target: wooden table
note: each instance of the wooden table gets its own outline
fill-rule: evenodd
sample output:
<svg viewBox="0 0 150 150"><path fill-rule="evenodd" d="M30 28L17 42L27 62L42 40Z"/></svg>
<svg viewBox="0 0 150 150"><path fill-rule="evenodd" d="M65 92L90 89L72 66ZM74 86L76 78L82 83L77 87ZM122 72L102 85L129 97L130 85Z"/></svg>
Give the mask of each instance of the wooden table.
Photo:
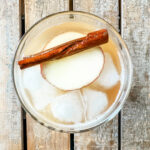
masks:
<svg viewBox="0 0 150 150"><path fill-rule="evenodd" d="M148 0L0 0L0 150L21 150L25 149L32 150L91 150L150 150L150 1ZM72 134L60 133L49 130L42 126L32 119L29 115L24 113L20 105L13 86L12 77L12 64L14 55L19 41L25 30L29 29L33 24L42 18L50 14L62 11L66 11L68 10L75 10L89 12L103 18L114 26L121 34L128 46L132 57L134 68L134 72L133 85L128 99L121 113L111 121L97 128L85 133Z"/></svg>

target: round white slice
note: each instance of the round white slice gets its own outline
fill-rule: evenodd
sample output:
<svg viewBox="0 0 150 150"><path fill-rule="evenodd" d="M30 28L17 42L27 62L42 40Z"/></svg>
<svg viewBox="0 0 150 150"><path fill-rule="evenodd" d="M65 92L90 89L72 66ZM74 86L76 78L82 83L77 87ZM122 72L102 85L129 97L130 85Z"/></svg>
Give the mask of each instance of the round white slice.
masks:
<svg viewBox="0 0 150 150"><path fill-rule="evenodd" d="M95 47L73 55L57 60L53 61L49 61L45 63L42 64L42 73L45 78L53 85L58 88L64 90L73 90L81 88L91 83L98 78L103 67L104 63L104 56L102 51L99 47ZM82 37L84 35L74 32L66 32L68 33L63 33L63 34L56 37L51 41L50 42L46 48L50 48L52 46L50 45L55 46L68 41L71 40Z"/></svg>
<svg viewBox="0 0 150 150"><path fill-rule="evenodd" d="M86 35L76 32L67 32L60 34L54 38L49 42L47 44L45 48L46 49L48 49L56 46L64 43L72 40L86 36Z"/></svg>

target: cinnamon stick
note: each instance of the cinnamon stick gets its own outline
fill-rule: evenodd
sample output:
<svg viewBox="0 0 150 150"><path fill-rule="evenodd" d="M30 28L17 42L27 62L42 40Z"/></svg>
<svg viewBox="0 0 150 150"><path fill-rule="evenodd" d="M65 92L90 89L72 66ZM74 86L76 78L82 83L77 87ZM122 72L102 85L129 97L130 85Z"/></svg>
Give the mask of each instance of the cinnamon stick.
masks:
<svg viewBox="0 0 150 150"><path fill-rule="evenodd" d="M57 46L40 52L33 55L27 56L29 57L24 57L22 60L18 61L18 63L20 67L20 69L24 69L41 63L46 62L44 61L59 59L64 57L69 56L87 49L90 48L97 46L104 43L108 42L108 33L106 29L101 29L103 30L100 30L87 34L87 36L77 39L73 40Z"/></svg>

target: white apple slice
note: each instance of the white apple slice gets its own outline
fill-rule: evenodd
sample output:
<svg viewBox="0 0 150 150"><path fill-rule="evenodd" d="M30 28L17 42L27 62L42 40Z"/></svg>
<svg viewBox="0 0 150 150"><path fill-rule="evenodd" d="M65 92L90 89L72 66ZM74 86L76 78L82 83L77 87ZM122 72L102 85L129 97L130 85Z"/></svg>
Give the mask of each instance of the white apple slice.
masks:
<svg viewBox="0 0 150 150"><path fill-rule="evenodd" d="M102 51L100 47L95 47L79 53L57 60L53 61L49 61L42 64L41 70L43 77L53 85L58 88L64 90L73 90L81 88L91 83L96 80L99 76L104 64L104 56ZM66 42L81 37L85 35L74 32L67 32L55 37L52 41L51 40L45 48L49 48Z"/></svg>
<svg viewBox="0 0 150 150"><path fill-rule="evenodd" d="M64 43L72 40L86 36L86 35L76 32L65 32L65 33L57 35L57 36L47 43L45 49L51 48Z"/></svg>

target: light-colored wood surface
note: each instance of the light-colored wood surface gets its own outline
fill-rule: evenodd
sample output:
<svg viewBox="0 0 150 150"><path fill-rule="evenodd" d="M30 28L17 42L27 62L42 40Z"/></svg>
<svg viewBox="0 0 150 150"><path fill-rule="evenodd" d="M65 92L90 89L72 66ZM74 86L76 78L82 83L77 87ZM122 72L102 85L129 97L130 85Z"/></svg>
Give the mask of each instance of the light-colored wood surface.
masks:
<svg viewBox="0 0 150 150"><path fill-rule="evenodd" d="M42 126L35 121L28 115L27 116L27 145L29 150L69 150L70 146L70 134L60 133L48 130L47 128ZM42 0L25 0L25 26L26 30L30 27L36 22L42 18L50 14L55 13L61 11L68 10L68 1L66 0Z"/></svg>
<svg viewBox="0 0 150 150"><path fill-rule="evenodd" d="M118 117L116 117L113 120L95 129L85 133L75 134L75 144L74 142L75 148L77 150L97 150L106 149L117 150L118 148ZM97 0L93 1L93 0L82 1L78 0L74 0L74 2L73 6L74 10L89 12L103 18L110 23L118 30L118 13L119 15L118 8L118 1L110 0Z"/></svg>
<svg viewBox="0 0 150 150"><path fill-rule="evenodd" d="M129 97L126 103L122 112L122 150L149 150L150 148L150 92L150 1L132 0L123 1L123 27L123 36L128 46L129 50L131 54L134 67L134 76L132 89Z"/></svg>
<svg viewBox="0 0 150 150"><path fill-rule="evenodd" d="M117 16L119 16L118 1L110 0L89 0L83 1L77 0L73 0L73 9L77 11L82 11L91 13L96 15L104 19L110 23L118 30L118 25L119 27L118 21L119 17Z"/></svg>
<svg viewBox="0 0 150 150"><path fill-rule="evenodd" d="M57 132L50 130L49 130L45 127L41 125L34 120L28 115L27 116L27 141L28 149L31 150L69 150L70 148L70 135L68 134Z"/></svg>
<svg viewBox="0 0 150 150"><path fill-rule="evenodd" d="M19 21L19 0L1 0L0 3L0 56L0 150L21 150L22 148L22 141L21 134L22 130L21 121L21 109L19 101L17 98L13 85L12 76L12 65L13 59L19 40L20 36Z"/></svg>
<svg viewBox="0 0 150 150"><path fill-rule="evenodd" d="M128 46L132 57L134 68L134 78L131 92L122 112L122 129L121 150L149 150L150 148L150 87L150 22L150 1L146 0L120 0L122 7L122 35ZM12 77L12 62L18 43L20 36L19 0L0 0L0 11L0 150L23 150L23 145L21 108L13 86ZM115 119L97 128L85 133L75 134L74 141L75 150L118 150L118 118L116 117ZM70 150L70 135L48 130L48 129L40 125L29 116L27 116L27 142L28 150ZM69 4L69 0L25 0L25 24L26 30L39 20L45 16L60 11L68 10ZM103 18L112 24L117 30L119 26L118 22L119 16L118 1L110 0L73 0L74 10L86 11L97 15Z"/></svg>

